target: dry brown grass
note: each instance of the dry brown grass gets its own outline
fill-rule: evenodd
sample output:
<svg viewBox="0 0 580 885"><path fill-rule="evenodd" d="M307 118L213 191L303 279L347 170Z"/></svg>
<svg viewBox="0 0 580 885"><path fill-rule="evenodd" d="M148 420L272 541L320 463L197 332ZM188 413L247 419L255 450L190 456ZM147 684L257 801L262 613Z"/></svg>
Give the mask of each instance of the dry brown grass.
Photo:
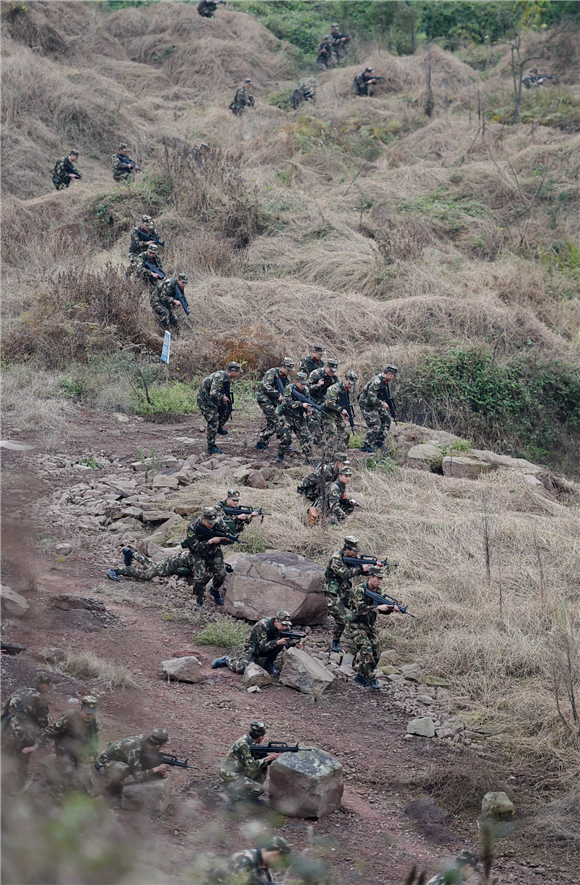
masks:
<svg viewBox="0 0 580 885"><path fill-rule="evenodd" d="M103 659L91 652L85 652L81 654L68 653L63 661L54 662L50 650L47 654L51 669L63 675L67 675L80 680L93 679L101 686L110 690L115 689L137 689L141 687L127 668L120 664Z"/></svg>

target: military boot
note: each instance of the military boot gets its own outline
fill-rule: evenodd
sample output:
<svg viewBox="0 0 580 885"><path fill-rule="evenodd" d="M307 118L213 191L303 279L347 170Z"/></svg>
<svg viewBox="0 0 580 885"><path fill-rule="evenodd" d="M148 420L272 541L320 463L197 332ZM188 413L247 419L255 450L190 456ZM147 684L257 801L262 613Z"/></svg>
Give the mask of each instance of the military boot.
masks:
<svg viewBox="0 0 580 885"><path fill-rule="evenodd" d="M341 651L340 641L338 640L333 640L332 643L331 648L331 652L336 653L340 653Z"/></svg>
<svg viewBox="0 0 580 885"><path fill-rule="evenodd" d="M218 591L214 589L210 589L210 594L214 600L215 604L219 606L223 606L224 603Z"/></svg>
<svg viewBox="0 0 580 885"><path fill-rule="evenodd" d="M370 686L369 680L359 674L357 674L354 679L354 683L355 682L363 686L368 687Z"/></svg>
<svg viewBox="0 0 580 885"><path fill-rule="evenodd" d="M224 667L227 667L228 660L227 656L221 656L223 657L217 658L213 661L211 665L212 669L216 669Z"/></svg>
<svg viewBox="0 0 580 885"><path fill-rule="evenodd" d="M120 582L120 578L119 578L117 569L111 569L106 572L107 576L107 577L116 582Z"/></svg>
<svg viewBox="0 0 580 885"><path fill-rule="evenodd" d="M122 547L122 551L124 559L124 563L126 567L130 567L132 564L134 554L132 550L128 547Z"/></svg>

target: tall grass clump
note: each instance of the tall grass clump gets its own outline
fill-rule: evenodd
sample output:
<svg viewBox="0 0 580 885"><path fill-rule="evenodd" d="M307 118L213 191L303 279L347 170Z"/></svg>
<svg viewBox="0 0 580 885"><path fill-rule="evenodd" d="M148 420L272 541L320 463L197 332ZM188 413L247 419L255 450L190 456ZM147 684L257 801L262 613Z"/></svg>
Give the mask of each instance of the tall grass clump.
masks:
<svg viewBox="0 0 580 885"><path fill-rule="evenodd" d="M84 652L80 654L74 653L68 653L63 661L56 661L51 664L52 669L59 673L78 679L94 679L100 685L108 689L139 689L140 685L136 681L133 675L124 665L103 659L91 652Z"/></svg>
<svg viewBox="0 0 580 885"><path fill-rule="evenodd" d="M248 623L231 619L223 620L211 622L201 630L194 635L194 639L197 644L204 645L213 645L234 650L240 650L243 648L245 639L249 629Z"/></svg>

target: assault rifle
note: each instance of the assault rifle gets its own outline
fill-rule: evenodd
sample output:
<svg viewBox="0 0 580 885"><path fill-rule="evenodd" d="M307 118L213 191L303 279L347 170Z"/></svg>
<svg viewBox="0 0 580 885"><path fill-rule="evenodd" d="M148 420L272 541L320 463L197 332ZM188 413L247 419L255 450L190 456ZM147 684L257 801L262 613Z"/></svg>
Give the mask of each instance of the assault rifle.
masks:
<svg viewBox="0 0 580 885"><path fill-rule="evenodd" d="M279 631L280 638L286 638L290 640L286 646L286 648L290 648L299 643L306 638L306 633L295 631Z"/></svg>
<svg viewBox="0 0 580 885"><path fill-rule="evenodd" d="M125 157L117 153L117 158L125 165L137 171L142 171L141 167L134 161L129 158L130 157Z"/></svg>
<svg viewBox="0 0 580 885"><path fill-rule="evenodd" d="M202 770L201 768L188 765L188 759L180 760L176 755L162 753L152 754L140 753L141 757L145 758L158 760L158 764L165 764L174 767L192 770Z"/></svg>
<svg viewBox="0 0 580 885"><path fill-rule="evenodd" d="M184 293L180 288L175 281L174 288L174 295L175 299L179 301L191 325L191 320L189 320L190 314L188 307L188 303Z"/></svg>
<svg viewBox="0 0 580 885"><path fill-rule="evenodd" d="M136 229L140 240L144 242L153 242L161 246L165 246L164 242L150 233L147 233L142 230L140 226Z"/></svg>
<svg viewBox="0 0 580 885"><path fill-rule="evenodd" d="M377 557L361 555L357 557L349 557L343 556L342 558L344 563L351 566L361 566L365 565L376 566L383 566L389 568L395 568L399 565L395 563L388 563L387 558L378 559Z"/></svg>
<svg viewBox="0 0 580 885"><path fill-rule="evenodd" d="M279 374L276 378L276 384L278 388L280 395L283 396L285 391L285 386L283 381Z"/></svg>
<svg viewBox="0 0 580 885"><path fill-rule="evenodd" d="M388 407L391 415L396 426L398 426L397 421L396 411L394 401L389 388L388 383L385 382L379 390L378 396Z"/></svg>
<svg viewBox="0 0 580 885"><path fill-rule="evenodd" d="M292 390L292 397L298 401L307 404L311 407L320 412L324 412L324 408L308 395L303 393L299 391L294 387Z"/></svg>
<svg viewBox="0 0 580 885"><path fill-rule="evenodd" d="M2 642L1 645L1 653L6 654L10 656L15 656L27 649L20 645L13 645Z"/></svg>
<svg viewBox="0 0 580 885"><path fill-rule="evenodd" d="M216 527L207 528L201 524L195 525L194 533L196 536L205 540L210 540L217 537L227 539L229 543L237 543L244 544L245 542L241 541L238 536ZM182 542L182 546L188 546L186 542Z"/></svg>
<svg viewBox="0 0 580 885"><path fill-rule="evenodd" d="M354 418L354 414L352 406L349 398L348 391L343 390L339 402L339 406L347 412L348 416L349 423L352 431L354 432L355 425Z"/></svg>
<svg viewBox="0 0 580 885"><path fill-rule="evenodd" d="M396 606L402 614L407 614L413 618L417 617L408 611L408 607L403 605L395 599L378 593L367 588L366 587L363 593L377 604L385 604L392 607Z"/></svg>
<svg viewBox="0 0 580 885"><path fill-rule="evenodd" d="M82 179L82 175L73 165L70 161L67 156L64 161L64 165L65 171L70 175L75 175L78 179Z"/></svg>
<svg viewBox="0 0 580 885"><path fill-rule="evenodd" d="M220 400L218 408L221 424L225 424L229 420L234 409L234 395L231 390L230 381L226 378L223 385L223 393L228 399L228 401Z"/></svg>
<svg viewBox="0 0 580 885"><path fill-rule="evenodd" d="M315 748L300 748L298 744L294 745L288 745L287 743L270 741L267 745L259 744L250 744L249 748L252 755L255 759L261 759L265 758L272 753L298 752L302 750L312 750Z"/></svg>
<svg viewBox="0 0 580 885"><path fill-rule="evenodd" d="M159 267L155 265L148 261L144 261L143 266L147 268L150 272L158 275L164 280L168 278L168 275Z"/></svg>
<svg viewBox="0 0 580 885"><path fill-rule="evenodd" d="M255 512L263 519L265 515L271 515L271 514L263 512L262 508L258 509L249 507L230 507L222 503L220 507L226 516L235 517L242 515L250 515Z"/></svg>

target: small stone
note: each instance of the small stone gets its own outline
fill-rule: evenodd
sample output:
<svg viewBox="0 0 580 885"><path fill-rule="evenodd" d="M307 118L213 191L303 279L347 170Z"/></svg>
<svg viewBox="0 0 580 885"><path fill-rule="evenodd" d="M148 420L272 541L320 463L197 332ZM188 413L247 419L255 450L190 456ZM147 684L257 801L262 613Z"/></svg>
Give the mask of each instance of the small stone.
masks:
<svg viewBox="0 0 580 885"><path fill-rule="evenodd" d="M162 672L167 676L176 680L191 683L198 683L201 679L201 662L194 656L187 656L161 662Z"/></svg>
<svg viewBox="0 0 580 885"><path fill-rule="evenodd" d="M251 685L247 690L248 693L257 693L261 691L261 688L257 685Z"/></svg>
<svg viewBox="0 0 580 885"><path fill-rule="evenodd" d="M128 423L130 422L130 418L128 416L121 413L114 413L113 417L116 418L117 421L121 423Z"/></svg>
<svg viewBox="0 0 580 885"><path fill-rule="evenodd" d="M20 594L9 587L4 585L0 585L1 612L3 617L22 617L29 611L29 605L26 599Z"/></svg>
<svg viewBox="0 0 580 885"><path fill-rule="evenodd" d="M335 679L335 675L322 664L304 651L297 648L290 648L285 654L285 659L280 678L281 683L317 698L330 686Z"/></svg>
<svg viewBox="0 0 580 885"><path fill-rule="evenodd" d="M248 476L246 480L246 484L251 487L257 489L267 489L268 487L266 480L263 475L261 471L252 471Z"/></svg>
<svg viewBox="0 0 580 885"><path fill-rule="evenodd" d="M437 687L449 688L449 683L445 680L441 678L435 676L427 675L423 675L420 680L423 685L427 685Z"/></svg>
<svg viewBox="0 0 580 885"><path fill-rule="evenodd" d="M171 794L171 777L157 779L144 783L131 783L124 787L122 793L122 806L124 810L147 811L154 818L159 817L167 809Z"/></svg>
<svg viewBox="0 0 580 885"><path fill-rule="evenodd" d="M62 543L55 546L55 552L60 555L67 556L71 554L73 550L73 546L67 543Z"/></svg>
<svg viewBox="0 0 580 885"><path fill-rule="evenodd" d="M492 792L486 793L482 800L482 815L487 818L491 818L505 821L512 820L515 814L515 807L505 792L502 791L498 792Z"/></svg>
<svg viewBox="0 0 580 885"><path fill-rule="evenodd" d="M179 481L176 475L172 475L158 474L153 480L153 486L159 488L167 488L177 490L179 486Z"/></svg>
<svg viewBox="0 0 580 885"><path fill-rule="evenodd" d="M434 699L428 695L424 694L419 694L416 699L417 701L426 705L429 705L434 704Z"/></svg>
<svg viewBox="0 0 580 885"><path fill-rule="evenodd" d="M243 677L243 682L246 687L264 687L272 683L272 676L256 663L252 662L246 668Z"/></svg>
<svg viewBox="0 0 580 885"><path fill-rule="evenodd" d="M429 737L435 736L435 729L433 720L429 717L422 717L410 721L407 726L407 734Z"/></svg>

